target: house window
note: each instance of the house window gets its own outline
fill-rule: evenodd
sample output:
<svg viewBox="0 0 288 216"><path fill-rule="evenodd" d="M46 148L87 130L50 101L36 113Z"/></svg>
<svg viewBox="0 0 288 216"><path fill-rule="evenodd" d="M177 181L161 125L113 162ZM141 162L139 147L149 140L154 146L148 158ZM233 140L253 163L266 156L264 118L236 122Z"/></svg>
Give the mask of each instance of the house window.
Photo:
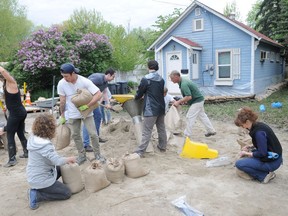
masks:
<svg viewBox="0 0 288 216"><path fill-rule="evenodd" d="M179 59L178 55L172 55L170 58L170 60L179 60Z"/></svg>
<svg viewBox="0 0 288 216"><path fill-rule="evenodd" d="M262 51L261 49L260 54L260 61L264 61L267 57L267 52L266 51Z"/></svg>
<svg viewBox="0 0 288 216"><path fill-rule="evenodd" d="M200 16L201 14L201 9L200 8L196 8L195 11L195 16Z"/></svg>
<svg viewBox="0 0 288 216"><path fill-rule="evenodd" d="M198 54L194 53L192 55L192 62L193 64L197 64L197 55Z"/></svg>
<svg viewBox="0 0 288 216"><path fill-rule="evenodd" d="M204 29L203 24L203 19L196 19L194 20L193 21L193 31L202 31Z"/></svg>
<svg viewBox="0 0 288 216"><path fill-rule="evenodd" d="M216 50L216 64L217 62L216 69L216 79L214 83L216 85L233 85L233 80L238 79L240 79L240 50L241 49L238 48L234 49Z"/></svg>

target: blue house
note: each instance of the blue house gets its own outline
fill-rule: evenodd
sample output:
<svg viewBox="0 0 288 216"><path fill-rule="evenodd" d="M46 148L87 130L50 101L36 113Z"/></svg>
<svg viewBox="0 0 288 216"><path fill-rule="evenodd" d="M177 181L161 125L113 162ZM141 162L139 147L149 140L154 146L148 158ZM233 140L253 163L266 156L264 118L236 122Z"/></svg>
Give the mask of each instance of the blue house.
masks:
<svg viewBox="0 0 288 216"><path fill-rule="evenodd" d="M280 54L282 45L264 35L237 21L231 17L227 17L198 1L194 1L168 29L148 48L155 51L155 58L159 63L160 68L159 70L166 82L169 93L175 95L180 94L178 85L171 82L169 76L172 70L177 70L181 72L181 76L189 79L198 85L205 96L251 96L263 93L268 87L284 81L284 60Z"/></svg>

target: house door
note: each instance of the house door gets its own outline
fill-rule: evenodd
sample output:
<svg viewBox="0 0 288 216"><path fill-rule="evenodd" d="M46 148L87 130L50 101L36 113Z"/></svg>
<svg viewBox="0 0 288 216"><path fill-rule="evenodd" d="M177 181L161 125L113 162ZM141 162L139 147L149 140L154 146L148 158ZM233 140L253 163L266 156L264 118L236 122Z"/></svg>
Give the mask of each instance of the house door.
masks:
<svg viewBox="0 0 288 216"><path fill-rule="evenodd" d="M181 94L178 84L174 84L171 80L169 76L172 71L175 70L181 72L182 66L182 57L181 52L168 52L166 56L166 76L167 74L166 81L166 87L168 88L168 92L171 94L175 94L177 95Z"/></svg>
<svg viewBox="0 0 288 216"><path fill-rule="evenodd" d="M192 56L192 79L199 79L199 52L197 51L193 51Z"/></svg>

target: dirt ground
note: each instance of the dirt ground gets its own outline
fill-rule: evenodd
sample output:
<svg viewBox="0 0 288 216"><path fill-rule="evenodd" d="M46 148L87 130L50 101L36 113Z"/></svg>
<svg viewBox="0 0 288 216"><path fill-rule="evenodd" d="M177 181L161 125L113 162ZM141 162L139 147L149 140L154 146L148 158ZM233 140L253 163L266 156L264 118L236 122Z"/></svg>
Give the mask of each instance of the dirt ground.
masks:
<svg viewBox="0 0 288 216"><path fill-rule="evenodd" d="M6 216L19 215L59 215L64 216L79 215L95 215L108 216L117 215L137 216L148 215L155 216L182 215L181 211L170 203L181 196L186 196L186 202L194 208L202 212L207 216L236 216L241 215L258 216L273 215L282 216L287 215L288 209L287 203L288 199L288 166L286 162L288 142L287 131L274 130L282 143L284 163L276 172L277 177L267 184L261 184L256 181L250 181L239 178L235 173L234 163L240 148L236 141L239 137L238 128L231 122L222 122L211 120L218 134L207 139L204 135L205 131L202 124L197 121L195 141L208 144L209 148L218 150L220 157L228 157L232 164L219 167L206 167L207 159L187 159L179 157L185 138L176 135L170 142L167 153L162 153L156 150L152 153L146 154L142 161L144 166L150 169L149 175L135 179L125 177L123 183L113 184L95 193L90 194L84 190L72 196L69 200L63 201L43 202L37 210L30 210L28 205L27 194L28 185L26 180L25 169L27 159L18 159L18 163L15 167L9 168L0 167L0 194L1 198L0 207L0 215ZM101 145L102 154L106 157L120 157L127 152L132 152L136 147L136 141L133 131L133 125L127 113L122 112L116 115L112 112L113 122L109 125L101 127L101 136L107 138L109 141ZM69 146L58 152L62 155L67 156L78 155L73 141ZM30 133L33 120L38 113L29 113L26 122L26 130ZM4 149L0 149L0 164L5 164L8 158L7 153ZM85 169L91 163L88 161L81 165L81 170ZM153 146L157 145L156 137L154 132L153 139ZM21 153L21 146L17 137L17 145ZM87 153L88 157L92 158L94 153Z"/></svg>

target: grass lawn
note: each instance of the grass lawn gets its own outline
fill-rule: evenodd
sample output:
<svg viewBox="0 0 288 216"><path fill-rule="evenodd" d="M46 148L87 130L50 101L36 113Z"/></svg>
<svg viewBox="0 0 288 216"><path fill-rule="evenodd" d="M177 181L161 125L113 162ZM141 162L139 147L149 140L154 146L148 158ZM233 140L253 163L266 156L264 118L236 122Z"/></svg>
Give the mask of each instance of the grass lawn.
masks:
<svg viewBox="0 0 288 216"><path fill-rule="evenodd" d="M205 104L205 110L209 118L217 120L226 121L234 121L238 109L242 107L247 106L251 108L259 113L259 118L258 120L266 123L272 126L286 130L287 130L288 126L288 88L287 86L282 89L272 94L268 97L260 101L253 99L247 99L239 101L220 102L210 103ZM274 102L282 102L282 108L272 108L271 105ZM266 106L266 112L260 112L259 106L262 104Z"/></svg>

